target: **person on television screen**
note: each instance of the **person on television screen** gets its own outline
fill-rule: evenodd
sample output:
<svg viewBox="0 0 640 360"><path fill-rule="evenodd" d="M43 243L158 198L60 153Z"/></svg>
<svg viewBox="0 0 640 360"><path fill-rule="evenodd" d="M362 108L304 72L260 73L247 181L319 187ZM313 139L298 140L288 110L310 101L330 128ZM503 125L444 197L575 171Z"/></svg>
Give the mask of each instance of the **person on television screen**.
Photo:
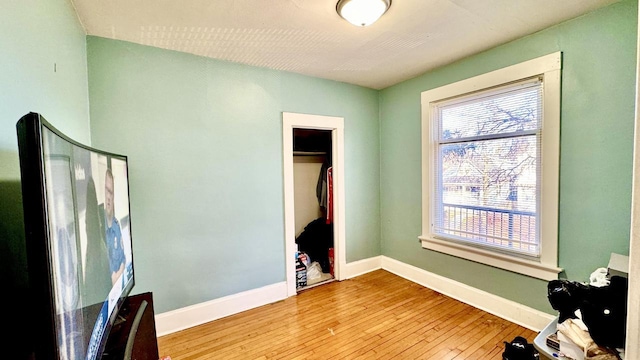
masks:
<svg viewBox="0 0 640 360"><path fill-rule="evenodd" d="M91 263L85 267L85 276L83 290L83 304L88 305L97 304L105 300L112 286L111 274L109 260L108 250L106 245L104 225L99 207L95 183L92 177L87 178L86 192L85 223L87 241L86 250L86 257Z"/></svg>
<svg viewBox="0 0 640 360"><path fill-rule="evenodd" d="M105 177L105 225L106 241L109 254L109 259L112 283L115 284L123 273L125 265L125 257L123 245L121 229L118 221L114 214L114 182L112 170L107 169Z"/></svg>

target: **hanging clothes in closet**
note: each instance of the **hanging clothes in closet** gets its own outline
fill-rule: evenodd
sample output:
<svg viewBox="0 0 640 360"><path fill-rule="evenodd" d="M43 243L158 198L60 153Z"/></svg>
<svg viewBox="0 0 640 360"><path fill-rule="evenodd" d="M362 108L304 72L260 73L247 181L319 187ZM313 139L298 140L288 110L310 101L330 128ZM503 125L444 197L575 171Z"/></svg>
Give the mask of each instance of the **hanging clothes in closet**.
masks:
<svg viewBox="0 0 640 360"><path fill-rule="evenodd" d="M332 224L333 222L333 184L332 167L327 168L327 186L328 190L327 199L326 223L328 224Z"/></svg>
<svg viewBox="0 0 640 360"><path fill-rule="evenodd" d="M320 171L316 188L316 194L318 198L319 205L326 220L326 224L331 224L333 221L333 188L332 167L325 159Z"/></svg>
<svg viewBox="0 0 640 360"><path fill-rule="evenodd" d="M316 188L316 194L318 199L319 205L323 212L326 212L327 206L327 192L328 188L327 183L327 172L329 165L326 158L321 167Z"/></svg>

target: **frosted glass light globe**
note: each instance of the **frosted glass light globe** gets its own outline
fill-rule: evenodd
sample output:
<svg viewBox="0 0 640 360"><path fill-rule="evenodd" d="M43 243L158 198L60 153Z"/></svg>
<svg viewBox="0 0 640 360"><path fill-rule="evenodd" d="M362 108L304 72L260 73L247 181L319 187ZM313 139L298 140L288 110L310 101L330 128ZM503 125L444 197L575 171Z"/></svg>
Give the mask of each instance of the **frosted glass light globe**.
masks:
<svg viewBox="0 0 640 360"><path fill-rule="evenodd" d="M366 26L370 25L376 21L386 12L390 5L391 0L340 0L337 5L337 10L341 17L342 17L349 22L357 26Z"/></svg>

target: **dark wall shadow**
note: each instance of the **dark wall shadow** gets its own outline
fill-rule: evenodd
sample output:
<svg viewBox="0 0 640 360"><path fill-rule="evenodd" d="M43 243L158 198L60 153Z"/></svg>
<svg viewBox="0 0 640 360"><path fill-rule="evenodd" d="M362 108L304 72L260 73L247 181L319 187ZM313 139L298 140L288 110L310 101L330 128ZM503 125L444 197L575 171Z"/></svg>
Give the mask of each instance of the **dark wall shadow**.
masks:
<svg viewBox="0 0 640 360"><path fill-rule="evenodd" d="M6 342L6 346L2 346L3 352L8 351L8 359L25 359L29 358L28 338L29 326L32 322L30 318L28 276L26 248L24 224L21 182L17 180L10 181L0 180L0 284L2 284L0 299L2 299L3 321L6 331L2 338L2 343Z"/></svg>

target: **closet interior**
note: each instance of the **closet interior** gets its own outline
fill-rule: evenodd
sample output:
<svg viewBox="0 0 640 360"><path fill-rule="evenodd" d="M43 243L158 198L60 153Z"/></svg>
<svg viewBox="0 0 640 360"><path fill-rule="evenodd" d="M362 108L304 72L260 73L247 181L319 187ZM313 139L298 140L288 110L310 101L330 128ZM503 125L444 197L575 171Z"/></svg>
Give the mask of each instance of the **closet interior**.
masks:
<svg viewBox="0 0 640 360"><path fill-rule="evenodd" d="M332 131L328 130L306 129L294 128L293 133L294 205L295 209L296 247L296 290L301 291L334 280L333 262L334 256L333 205Z"/></svg>

